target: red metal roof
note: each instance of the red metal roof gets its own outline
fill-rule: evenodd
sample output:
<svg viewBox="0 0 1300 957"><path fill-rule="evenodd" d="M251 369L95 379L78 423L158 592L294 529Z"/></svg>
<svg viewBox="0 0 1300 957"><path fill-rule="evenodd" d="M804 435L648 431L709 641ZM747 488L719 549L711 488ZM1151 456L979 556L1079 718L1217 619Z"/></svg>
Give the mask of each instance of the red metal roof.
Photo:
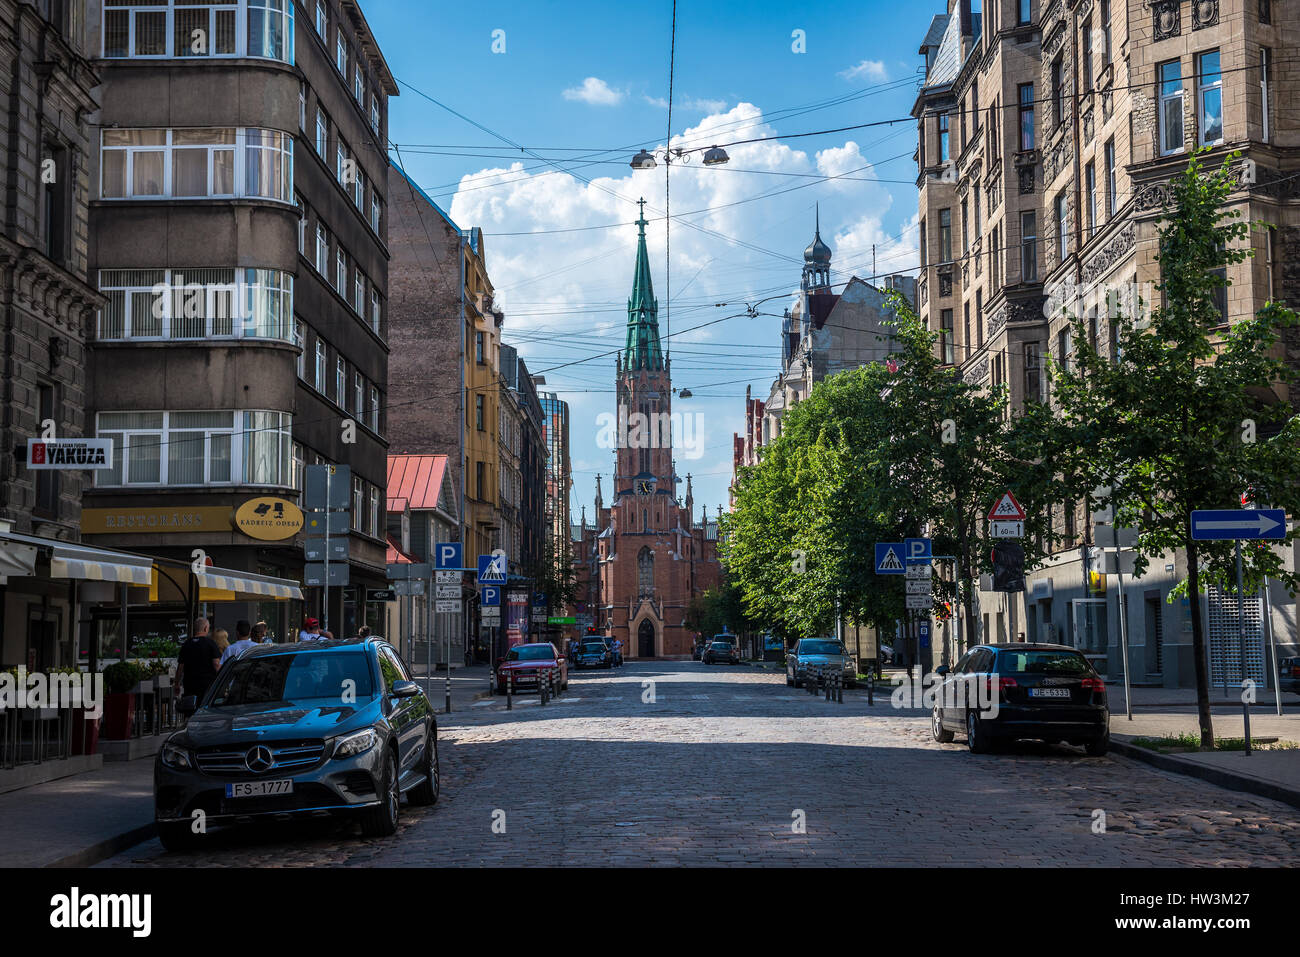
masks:
<svg viewBox="0 0 1300 957"><path fill-rule="evenodd" d="M448 455L420 454L388 455L387 466L387 496L388 500L405 499L413 510L436 509L448 461Z"/></svg>
<svg viewBox="0 0 1300 957"><path fill-rule="evenodd" d="M387 536L386 562L389 564L416 564L416 559L401 550L400 545L392 536Z"/></svg>

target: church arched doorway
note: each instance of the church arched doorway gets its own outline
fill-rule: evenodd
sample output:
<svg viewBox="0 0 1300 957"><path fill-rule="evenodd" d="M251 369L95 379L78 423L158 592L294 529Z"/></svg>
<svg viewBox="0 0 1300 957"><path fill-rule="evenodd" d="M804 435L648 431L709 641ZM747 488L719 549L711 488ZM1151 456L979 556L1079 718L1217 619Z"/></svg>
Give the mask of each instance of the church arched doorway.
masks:
<svg viewBox="0 0 1300 957"><path fill-rule="evenodd" d="M638 630L638 656L642 658L653 658L655 654L655 628L653 623L649 618L642 620Z"/></svg>

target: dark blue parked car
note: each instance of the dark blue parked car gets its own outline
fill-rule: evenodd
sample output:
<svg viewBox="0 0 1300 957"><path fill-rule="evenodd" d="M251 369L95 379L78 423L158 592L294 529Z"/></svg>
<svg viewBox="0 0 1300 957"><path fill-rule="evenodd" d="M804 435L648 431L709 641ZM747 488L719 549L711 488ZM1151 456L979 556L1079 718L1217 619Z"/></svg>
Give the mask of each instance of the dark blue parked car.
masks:
<svg viewBox="0 0 1300 957"><path fill-rule="evenodd" d="M604 641L588 639L583 641L576 657L575 667L579 669L601 667L610 669L613 665L613 654L609 647Z"/></svg>

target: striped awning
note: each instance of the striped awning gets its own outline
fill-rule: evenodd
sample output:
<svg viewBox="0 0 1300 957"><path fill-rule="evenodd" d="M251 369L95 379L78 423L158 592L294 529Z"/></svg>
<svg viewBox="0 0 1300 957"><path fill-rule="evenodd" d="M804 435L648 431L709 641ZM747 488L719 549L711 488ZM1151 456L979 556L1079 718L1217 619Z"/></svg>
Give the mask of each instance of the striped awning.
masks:
<svg viewBox="0 0 1300 957"><path fill-rule="evenodd" d="M302 599L303 595L298 584L292 581L240 571L207 566L195 574L201 588L233 593L238 596L256 596L279 600Z"/></svg>
<svg viewBox="0 0 1300 957"><path fill-rule="evenodd" d="M4 582L7 576L27 577L34 576L37 550L36 546L0 541L0 582Z"/></svg>
<svg viewBox="0 0 1300 957"><path fill-rule="evenodd" d="M149 586L152 580L151 574L153 562L151 558L89 547L83 545L53 544L50 562L50 577L113 582Z"/></svg>

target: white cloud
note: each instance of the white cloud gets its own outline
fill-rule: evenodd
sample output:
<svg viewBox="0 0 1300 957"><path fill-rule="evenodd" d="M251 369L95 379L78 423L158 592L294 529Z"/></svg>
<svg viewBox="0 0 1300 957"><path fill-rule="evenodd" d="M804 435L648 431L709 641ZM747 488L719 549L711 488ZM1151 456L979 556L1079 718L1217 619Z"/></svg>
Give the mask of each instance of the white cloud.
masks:
<svg viewBox="0 0 1300 957"><path fill-rule="evenodd" d="M595 77L587 77L580 86L566 89L561 93L566 100L585 102L590 105L605 106L617 105L624 97L624 92L613 89L602 79Z"/></svg>
<svg viewBox="0 0 1300 957"><path fill-rule="evenodd" d="M732 318L683 335L686 328L745 312L745 304L798 288L803 250L813 235L814 204L820 200L822 235L833 246L832 282L871 275L871 243L876 243L879 272L901 271L916 263L915 190L895 186L908 219L900 234L890 192L873 178L870 161L891 154L893 144L828 139L817 152L773 139L727 147L732 162L712 169L694 161L672 166L672 257L673 384L693 390L694 398L673 404L675 411L703 414L705 426L701 459L679 458L678 473L693 472L697 505L727 503L732 434L743 426L743 398L748 378L756 395L765 396L778 367L779 317ZM646 198L647 236L662 335L668 331L664 254L664 168L638 173L628 167L629 155L610 155L608 165L578 166L572 171L541 168L532 158L466 175L450 204L450 214L462 228L483 227L489 272L505 315L503 336L571 405L571 456L584 469L575 475L574 505L592 502L595 469L605 474L608 505L610 453L597 447L597 416L613 409L613 353L623 347L627 300L633 277L638 197ZM741 101L725 111L710 113L672 139L673 147L693 148L776 135L756 105ZM848 175L830 182L769 174ZM758 307L765 313L781 313L783 297ZM591 361L551 368L592 356ZM662 141L644 147L663 150Z"/></svg>
<svg viewBox="0 0 1300 957"><path fill-rule="evenodd" d="M882 82L887 79L887 70L882 60L864 60L857 65L846 69L837 73L841 78L849 81L864 79L868 79Z"/></svg>
<svg viewBox="0 0 1300 957"><path fill-rule="evenodd" d="M674 104L675 109L711 114L721 113L726 110L728 101L724 99L715 99L687 97L676 100ZM667 99L663 97L652 97L648 95L643 95L644 102L659 109L667 109L668 105Z"/></svg>

